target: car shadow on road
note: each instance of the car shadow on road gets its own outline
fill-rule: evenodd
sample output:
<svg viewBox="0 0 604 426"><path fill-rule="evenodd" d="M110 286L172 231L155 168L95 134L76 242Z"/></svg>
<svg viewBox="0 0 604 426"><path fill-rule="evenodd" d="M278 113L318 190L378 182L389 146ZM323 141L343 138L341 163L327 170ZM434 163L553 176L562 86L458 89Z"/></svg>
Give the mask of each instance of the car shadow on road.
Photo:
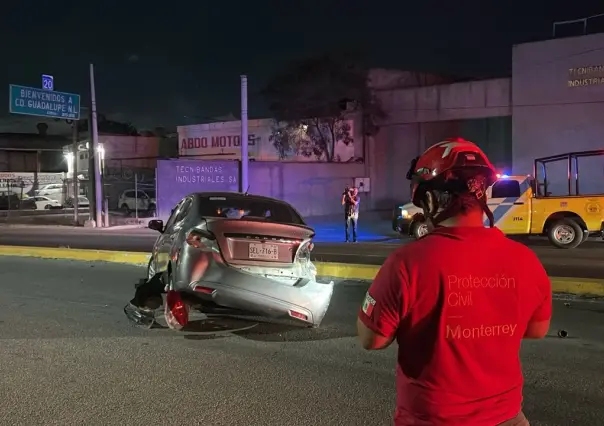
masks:
<svg viewBox="0 0 604 426"><path fill-rule="evenodd" d="M236 336L255 341L270 342L297 342L326 340L345 337L351 337L357 334L352 327L334 327L328 323L317 328L312 328L284 319L276 319L256 317L234 316L210 316L206 319L191 321L183 331L185 333L184 338L190 340L207 340L231 336Z"/></svg>

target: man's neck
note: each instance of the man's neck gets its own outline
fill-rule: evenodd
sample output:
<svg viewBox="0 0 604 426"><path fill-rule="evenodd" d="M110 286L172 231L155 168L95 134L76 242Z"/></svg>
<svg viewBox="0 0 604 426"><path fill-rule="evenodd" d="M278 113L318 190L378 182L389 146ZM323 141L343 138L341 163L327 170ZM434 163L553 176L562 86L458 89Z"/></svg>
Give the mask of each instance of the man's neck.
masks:
<svg viewBox="0 0 604 426"><path fill-rule="evenodd" d="M476 211L472 211L466 214L462 215L458 215L445 220L439 224L439 226L452 227L484 227L483 212L478 210Z"/></svg>

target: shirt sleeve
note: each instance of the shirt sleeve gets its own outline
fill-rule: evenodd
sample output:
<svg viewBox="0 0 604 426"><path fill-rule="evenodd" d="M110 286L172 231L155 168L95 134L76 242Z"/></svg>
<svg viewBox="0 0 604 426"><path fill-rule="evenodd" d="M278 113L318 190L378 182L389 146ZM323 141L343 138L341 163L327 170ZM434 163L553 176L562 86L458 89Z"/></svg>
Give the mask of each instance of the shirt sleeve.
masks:
<svg viewBox="0 0 604 426"><path fill-rule="evenodd" d="M537 265L533 268L534 274L534 283L539 289L541 296L538 304L531 318L530 322L538 322L550 320L552 316L552 295L551 282L540 261L536 258Z"/></svg>
<svg viewBox="0 0 604 426"><path fill-rule="evenodd" d="M396 255L391 255L380 269L369 289L366 295L358 315L360 320L370 329L374 332L386 337L392 337L395 333L404 315L407 293L407 276L404 265L398 260Z"/></svg>

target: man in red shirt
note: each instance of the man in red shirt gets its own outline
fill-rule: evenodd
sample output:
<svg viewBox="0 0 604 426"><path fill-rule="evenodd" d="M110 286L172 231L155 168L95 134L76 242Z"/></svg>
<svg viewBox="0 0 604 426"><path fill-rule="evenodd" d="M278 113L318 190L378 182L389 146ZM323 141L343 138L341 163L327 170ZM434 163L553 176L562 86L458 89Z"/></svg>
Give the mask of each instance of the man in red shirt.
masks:
<svg viewBox="0 0 604 426"><path fill-rule="evenodd" d="M412 202L423 209L432 231L424 237L398 249L388 257L369 289L358 316L357 327L362 346L370 351L386 348L396 339L398 346L398 359L396 371L397 399L394 425L468 426L529 425L521 410L523 378L519 356L522 338L544 338L549 328L551 313L551 284L544 269L535 254L525 246L507 239L501 231L493 227L493 214L487 209L485 191L496 180L494 168L481 150L471 142L457 139L442 142L430 148L414 161L407 177L412 180ZM484 227L483 214L487 214L491 227Z"/></svg>

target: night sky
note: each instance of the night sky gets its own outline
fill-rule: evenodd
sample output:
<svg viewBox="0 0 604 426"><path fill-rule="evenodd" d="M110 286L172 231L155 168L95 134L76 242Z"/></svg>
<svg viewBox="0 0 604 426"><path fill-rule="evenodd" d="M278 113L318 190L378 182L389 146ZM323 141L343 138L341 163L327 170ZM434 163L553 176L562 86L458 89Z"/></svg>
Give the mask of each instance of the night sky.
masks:
<svg viewBox="0 0 604 426"><path fill-rule="evenodd" d="M510 73L512 44L549 38L553 21L578 18L604 12L602 2L520 1L497 2L493 1L452 2L337 0L306 0L302 2L279 0L233 1L143 1L139 0L59 1L29 0L3 3L0 15L0 51L3 57L0 73L0 97L6 100L10 83L40 87L40 74L45 73L55 76L55 90L82 94L84 103L88 98L88 62L94 62L96 69L98 111L113 119L132 122L143 128L193 123L208 117L239 113L239 75L246 72L250 80L250 118L267 116L265 107L258 93L272 73L289 60L318 51L348 46L365 50L374 66L429 71L476 77L506 76ZM0 117L8 114L8 100L0 110Z"/></svg>

